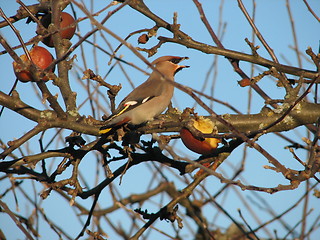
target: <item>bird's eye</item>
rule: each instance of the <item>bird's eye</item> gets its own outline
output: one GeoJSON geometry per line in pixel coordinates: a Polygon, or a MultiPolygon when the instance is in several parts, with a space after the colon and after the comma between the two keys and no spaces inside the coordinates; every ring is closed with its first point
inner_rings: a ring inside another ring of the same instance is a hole
{"type": "Polygon", "coordinates": [[[178,64],[181,60],[181,58],[174,58],[169,61],[175,64],[178,64]]]}

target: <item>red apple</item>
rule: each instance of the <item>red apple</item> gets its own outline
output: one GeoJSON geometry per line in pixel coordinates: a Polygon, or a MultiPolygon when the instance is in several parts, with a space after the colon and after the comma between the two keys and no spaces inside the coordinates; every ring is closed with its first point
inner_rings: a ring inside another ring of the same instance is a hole
{"type": "MultiPolygon", "coordinates": [[[[60,28],[61,30],[60,32],[61,38],[66,39],[71,39],[74,35],[76,28],[75,24],[75,20],[70,14],[65,12],[61,12],[60,28]]],[[[42,17],[40,21],[45,28],[48,28],[51,23],[51,15],[50,13],[42,17]]],[[[50,36],[43,39],[42,42],[49,47],[53,47],[54,46],[52,36],[50,36]]]]}
{"type": "MultiPolygon", "coordinates": [[[[53,61],[53,57],[50,52],[46,49],[42,47],[38,46],[34,46],[29,52],[32,62],[38,67],[42,69],[46,69],[52,62],[53,61]]],[[[16,62],[13,62],[13,66],[16,77],[22,82],[25,82],[34,81],[32,74],[29,70],[25,69],[21,69],[23,68],[16,62]]],[[[31,64],[28,59],[26,55],[25,54],[20,56],[21,60],[24,62],[26,66],[31,64]]],[[[44,81],[48,81],[48,78],[45,76],[42,80],[44,81]]]]}

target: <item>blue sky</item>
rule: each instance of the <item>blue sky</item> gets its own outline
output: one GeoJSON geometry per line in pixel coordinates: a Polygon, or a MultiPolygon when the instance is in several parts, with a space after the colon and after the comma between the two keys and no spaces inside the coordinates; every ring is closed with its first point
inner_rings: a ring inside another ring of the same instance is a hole
{"type": "MultiPolygon", "coordinates": [[[[218,61],[214,71],[218,73],[215,80],[210,73],[209,82],[204,92],[208,94],[215,92],[213,96],[234,106],[244,114],[248,110],[248,88],[240,88],[236,82],[240,79],[225,58],[205,54],[177,45],[168,43],[163,45],[151,60],[164,55],[188,56],[190,59],[184,63],[192,67],[177,73],[176,81],[190,87],[201,90],[208,71],[214,60],[218,61]]],[[[256,1],[256,25],[279,59],[280,63],[298,66],[296,54],[292,49],[294,43],[285,1],[256,1]]],[[[205,12],[214,30],[218,32],[220,16],[225,26],[222,39],[225,48],[241,52],[250,53],[250,49],[244,40],[245,38],[252,39],[252,31],[238,7],[237,2],[228,0],[223,3],[222,16],[219,11],[221,1],[202,1],[205,12]]],[[[145,1],[151,10],[167,21],[172,21],[173,13],[178,11],[178,20],[182,30],[196,40],[213,45],[211,38],[199,18],[197,10],[192,1],[173,0],[153,1],[145,1]]],[[[289,1],[294,19],[299,49],[303,53],[309,45],[317,54],[320,38],[319,23],[310,13],[302,1],[289,1]]],[[[265,158],[254,150],[249,149],[245,169],[240,179],[249,184],[268,187],[274,187],[280,184],[288,184],[280,175],[262,167],[269,164],[265,158]]],[[[140,29],[153,27],[153,22],[129,8],[125,8],[118,12],[104,25],[124,39],[129,33],[140,29]]],[[[75,237],[83,223],[67,220],[74,212],[58,194],[53,193],[43,203],[42,207],[47,211],[49,217],[58,220],[64,227],[72,229],[71,235],[75,237]],[[66,214],[60,215],[55,213],[62,211],[66,214]]],[[[35,125],[32,121],[25,121],[18,115],[6,109],[0,119],[1,139],[5,142],[19,137],[35,125]]],[[[143,165],[128,171],[118,189],[124,197],[133,193],[144,192],[146,179],[152,178],[149,168],[153,165],[143,165]]],[[[284,147],[287,143],[271,134],[261,138],[258,143],[288,166],[295,168],[300,167],[284,147]]],[[[305,191],[304,183],[298,189],[274,194],[259,193],[277,212],[281,212],[293,204],[305,191]]],[[[246,209],[239,197],[248,199],[249,205],[254,194],[247,191],[243,192],[238,188],[233,188],[225,196],[217,199],[239,221],[237,209],[246,209]]],[[[109,56],[97,50],[97,63],[93,55],[93,47],[84,43],[85,50],[86,67],[103,76],[111,69],[108,65],[109,56]]],[[[79,48],[74,52],[77,54],[76,65],[70,73],[70,83],[73,89],[78,92],[77,101],[80,105],[86,98],[84,90],[77,80],[77,76],[81,76],[85,65],[79,48]]],[[[11,88],[15,79],[12,69],[12,58],[3,54],[0,58],[1,79],[0,90],[7,93],[11,88]]],[[[117,103],[132,89],[119,67],[115,67],[105,80],[113,84],[122,83],[123,88],[117,99],[117,103]]],[[[20,98],[29,104],[44,109],[40,99],[34,96],[34,91],[31,84],[18,83],[17,90],[21,93],[20,98]]],[[[243,146],[240,146],[228,159],[219,170],[228,178],[232,175],[234,167],[238,166],[242,158],[243,146]]],[[[94,156],[90,156],[81,163],[80,169],[85,171],[85,177],[90,187],[94,186],[95,173],[94,156]]],[[[272,79],[265,78],[259,84],[273,99],[282,99],[285,93],[283,89],[276,87],[272,79]]],[[[7,217],[0,213],[0,227],[10,239],[24,238],[16,235],[18,229],[7,217]]],[[[193,99],[177,89],[172,104],[181,110],[193,106],[193,99]]],[[[26,25],[24,20],[14,24],[25,41],[35,36],[35,24],[26,25]]],[[[133,62],[145,70],[150,71],[141,61],[124,46],[118,52],[126,61],[133,62]]],[[[128,66],[123,66],[136,87],[147,78],[144,74],[128,66]]],[[[16,1],[0,1],[0,6],[8,17],[16,13],[17,5],[16,1]]],[[[18,40],[10,28],[6,26],[0,32],[12,46],[18,45],[18,40]]],[[[251,113],[258,113],[264,105],[264,101],[253,92],[252,97],[251,113]]],[[[195,160],[199,155],[190,152],[177,140],[178,153],[195,160]]],[[[301,207],[288,215],[285,220],[292,226],[299,220],[295,216],[301,216],[301,207]]],[[[290,132],[289,136],[302,143],[301,138],[307,134],[303,128],[290,132]]],[[[163,168],[164,173],[172,178],[178,188],[184,188],[186,184],[177,177],[172,177],[170,170],[163,168]]],[[[39,152],[38,140],[40,136],[36,136],[28,147],[30,154],[39,152]]],[[[204,183],[219,190],[223,185],[216,178],[211,177],[204,183]]],[[[213,108],[218,114],[234,113],[229,109],[214,102],[213,108]]],[[[80,23],[80,35],[84,35],[91,28],[89,20],[80,23]]],[[[15,207],[12,195],[8,194],[3,199],[13,211],[15,207]]],[[[220,214],[216,223],[220,226],[230,225],[226,217],[220,214]]],[[[320,16],[320,6],[316,0],[310,0],[309,3],[315,12],[320,16]]],[[[21,214],[32,211],[32,206],[26,206],[24,202],[19,202],[21,214]]],[[[87,102],[79,111],[82,115],[91,115],[90,107],[87,102]]],[[[255,43],[261,47],[258,52],[262,57],[271,58],[256,38],[255,43]]],[[[302,57],[302,68],[314,70],[314,66],[306,59],[302,57]]],[[[110,51],[106,44],[97,33],[97,43],[106,50],[110,51]]],[[[95,1],[95,12],[110,1],[95,1]]],[[[271,226],[278,230],[279,237],[287,232],[276,223],[271,226]]],[[[252,64],[240,63],[241,67],[249,75],[252,64]]],[[[106,207],[111,204],[106,190],[102,197],[106,207]]],[[[250,15],[252,11],[252,1],[243,1],[250,15]]],[[[206,213],[214,215],[218,214],[213,206],[208,206],[206,213]]],[[[156,226],[163,229],[170,228],[166,222],[157,222],[156,226]]],[[[158,42],[155,38],[149,41],[144,47],[151,47],[158,42]]],[[[317,206],[317,199],[310,197],[310,208],[317,206]]],[[[315,208],[309,219],[315,219],[319,213],[319,209],[315,208]]],[[[128,40],[132,45],[137,46],[137,35],[128,40]]],[[[45,135],[44,142],[48,141],[54,132],[50,130],[45,135]]],[[[114,49],[119,43],[106,35],[114,49]]],[[[91,200],[80,200],[80,203],[90,208],[91,200]]],[[[254,69],[254,76],[267,69],[259,67],[254,69]]],[[[161,29],[157,34],[170,37],[170,33],[161,29]]],[[[208,114],[198,106],[195,110],[204,116],[208,114]]],[[[29,182],[24,185],[28,190],[33,191],[33,185],[29,182]]],[[[49,229],[43,228],[42,235],[53,234],[49,229]]],[[[249,213],[246,217],[251,224],[256,223],[249,213]]],[[[112,214],[112,218],[121,221],[122,215],[112,214]]],[[[270,218],[265,212],[259,212],[264,220],[270,218]]],[[[305,153],[301,150],[297,152],[301,158],[305,158],[305,153]]],[[[36,186],[35,195],[42,190],[42,186],[36,186]]],[[[159,206],[153,205],[149,209],[156,211],[159,206]]],[[[77,9],[78,17],[84,17],[83,13],[77,9]]],[[[57,92],[56,86],[49,86],[53,92],[57,92]]],[[[16,156],[28,154],[15,151],[16,156]]],[[[106,13],[102,13],[97,19],[102,19],[106,13]]],[[[63,136],[67,136],[71,132],[66,130],[63,136]]],[[[20,55],[24,52],[20,49],[16,51],[20,55]]],[[[75,37],[72,42],[77,42],[75,37]]],[[[70,7],[66,11],[71,12],[70,7]]],[[[88,140],[93,139],[89,135],[88,140]]],[[[56,159],[54,164],[60,161],[56,159]]],[[[67,173],[63,176],[68,177],[67,173]]]]}

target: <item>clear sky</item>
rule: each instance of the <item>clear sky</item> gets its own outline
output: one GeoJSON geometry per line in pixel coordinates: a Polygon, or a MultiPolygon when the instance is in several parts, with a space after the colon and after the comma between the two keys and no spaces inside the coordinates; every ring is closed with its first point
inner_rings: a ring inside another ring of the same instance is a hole
{"type": "MultiPolygon", "coordinates": [[[[188,56],[190,59],[184,63],[192,67],[177,73],[176,80],[180,83],[201,91],[212,62],[217,61],[214,70],[217,74],[215,78],[212,71],[209,75],[209,82],[203,91],[218,99],[227,102],[243,113],[248,112],[248,88],[241,88],[237,83],[240,79],[225,58],[208,55],[177,45],[168,43],[163,45],[151,60],[164,55],[188,56]]],[[[293,47],[294,41],[285,0],[256,1],[256,25],[281,63],[299,67],[299,63],[293,47]]],[[[218,1],[202,1],[205,12],[216,34],[220,26],[224,26],[219,36],[225,48],[241,52],[250,53],[250,49],[244,39],[252,39],[252,30],[237,5],[237,1],[226,0],[223,5],[218,1]]],[[[150,9],[167,21],[172,22],[173,12],[178,12],[178,21],[181,25],[181,29],[195,40],[213,45],[213,41],[200,20],[197,10],[191,0],[167,0],[157,1],[147,0],[146,3],[150,9]]],[[[240,198],[245,198],[251,206],[256,195],[263,197],[276,212],[280,213],[296,202],[306,189],[303,183],[298,189],[269,195],[265,193],[252,193],[236,188],[226,194],[224,198],[217,199],[229,213],[239,220],[237,209],[246,209],[240,198]]],[[[290,0],[290,4],[297,36],[298,48],[303,54],[309,45],[317,54],[320,37],[319,24],[307,9],[303,1],[290,0]]],[[[79,105],[86,99],[87,95],[77,80],[84,68],[89,68],[102,76],[106,75],[111,67],[107,64],[110,58],[99,50],[95,59],[92,46],[84,43],[86,64],[79,48],[74,53],[78,55],[74,67],[70,73],[70,82],[73,89],[78,92],[77,101],[79,105]]],[[[280,184],[288,184],[281,175],[262,167],[269,164],[265,158],[254,150],[249,149],[244,173],[240,177],[245,183],[272,188],[280,184]]],[[[153,22],[129,8],[127,6],[109,19],[105,26],[124,38],[131,32],[141,29],[153,27],[153,22]]],[[[63,227],[73,229],[69,232],[73,237],[79,232],[83,223],[71,220],[65,216],[75,215],[66,202],[57,194],[53,193],[40,205],[46,210],[49,217],[59,221],[63,227]],[[66,214],[58,214],[62,211],[66,214]]],[[[30,121],[25,121],[17,114],[5,109],[0,119],[1,141],[7,142],[20,136],[36,125],[30,121]]],[[[145,179],[150,178],[147,165],[137,167],[127,172],[118,188],[123,197],[133,193],[142,193],[145,189],[145,179]],[[146,174],[136,174],[141,171],[146,174]]],[[[287,143],[271,134],[260,138],[259,143],[287,166],[297,168],[299,166],[292,156],[284,147],[287,143]]],[[[0,91],[9,92],[15,79],[12,67],[12,59],[7,55],[0,55],[0,91]]],[[[133,89],[118,66],[111,71],[106,80],[113,84],[122,83],[123,88],[119,94],[117,103],[133,89]]],[[[34,87],[30,84],[18,83],[17,89],[23,101],[40,109],[44,108],[39,98],[34,96],[34,87]]],[[[234,167],[239,165],[244,150],[242,146],[235,150],[219,170],[226,178],[232,175],[234,167]]],[[[6,215],[0,213],[0,227],[9,239],[22,239],[23,237],[15,225],[6,215]]],[[[275,86],[273,79],[267,78],[258,84],[274,99],[284,98],[284,90],[275,86]]],[[[194,106],[194,100],[177,89],[173,99],[173,106],[182,109],[194,106]]],[[[14,24],[25,41],[35,36],[35,24],[26,25],[24,20],[14,24]]],[[[95,173],[92,161],[85,158],[80,168],[86,172],[85,178],[90,187],[94,187],[95,173]]],[[[145,64],[123,46],[118,52],[126,61],[134,63],[149,72],[145,64]]],[[[124,66],[135,87],[147,78],[144,74],[128,66],[124,66]]],[[[18,6],[16,2],[0,0],[0,6],[7,16],[14,15],[18,6]]],[[[258,113],[264,105],[263,99],[253,92],[250,113],[258,113]]],[[[19,43],[15,35],[9,27],[4,27],[0,32],[13,47],[19,43]]],[[[198,155],[187,150],[180,141],[175,142],[181,156],[197,159],[198,155]]],[[[287,215],[285,219],[291,227],[299,220],[294,216],[301,216],[302,205],[293,212],[287,215]]],[[[319,204],[316,198],[311,198],[309,207],[314,209],[310,216],[310,223],[319,215],[319,204]]],[[[287,135],[302,143],[301,137],[306,136],[305,129],[298,129],[287,135]]],[[[39,136],[35,136],[28,148],[31,154],[40,152],[38,141],[39,136]]],[[[234,113],[230,109],[215,103],[212,108],[219,114],[234,113]]],[[[16,211],[13,195],[8,193],[2,200],[8,204],[12,211],[16,211]]],[[[79,32],[82,36],[91,29],[90,21],[82,21],[79,32]]],[[[217,190],[223,186],[216,178],[212,177],[205,182],[217,190]]],[[[30,183],[24,184],[26,191],[35,191],[35,196],[43,189],[30,183]]],[[[314,11],[320,16],[320,3],[316,0],[308,0],[314,11]]],[[[271,59],[259,41],[255,38],[255,43],[260,46],[258,53],[263,57],[271,59]]],[[[231,223],[221,214],[218,218],[217,225],[226,227],[231,223]]],[[[310,60],[302,57],[302,68],[315,70],[310,60]]],[[[33,206],[26,206],[24,202],[19,202],[21,214],[32,211],[33,206]]],[[[79,111],[81,115],[91,115],[90,105],[86,103],[79,111]]],[[[94,12],[102,8],[110,1],[94,1],[94,12]]],[[[98,33],[95,40],[102,48],[111,51],[98,33]]],[[[56,236],[47,228],[41,231],[42,239],[52,239],[48,236],[56,236]]],[[[279,236],[283,236],[287,231],[276,223],[272,225],[278,232],[279,236]]],[[[251,65],[247,63],[240,63],[243,70],[250,76],[251,65]]],[[[186,185],[175,176],[170,180],[175,181],[177,188],[182,188],[186,185]]],[[[252,1],[243,1],[249,13],[252,14],[252,1]]],[[[91,200],[78,199],[80,203],[90,208],[91,200]]],[[[154,37],[146,45],[141,47],[151,47],[158,42],[154,37]]],[[[258,67],[254,69],[254,76],[267,69],[258,67]]],[[[170,33],[161,29],[157,34],[170,37],[170,33]]],[[[107,36],[114,49],[119,43],[107,36]]],[[[106,193],[103,207],[107,207],[110,199],[106,193]]],[[[196,111],[202,115],[208,115],[205,111],[197,106],[196,111]]],[[[263,220],[271,218],[265,211],[259,211],[260,216],[267,216],[263,220]]],[[[44,139],[48,141],[54,132],[49,130],[44,139]]],[[[252,216],[247,213],[246,217],[251,224],[255,222],[252,216]]],[[[216,209],[209,207],[207,214],[216,214],[216,209]]],[[[128,41],[135,46],[137,37],[135,36],[128,41]]],[[[156,227],[165,228],[165,222],[158,222],[156,227]]],[[[108,13],[104,12],[96,19],[101,20],[108,13]]],[[[84,17],[83,13],[76,8],[78,17],[84,17]]],[[[122,215],[114,214],[113,218],[121,220],[122,215]]],[[[305,153],[301,150],[297,153],[304,159],[305,153]]],[[[28,153],[16,151],[18,157],[28,153]]],[[[20,55],[24,52],[20,49],[15,51],[20,55]]],[[[36,1],[25,1],[27,5],[36,1]]],[[[158,209],[154,205],[150,211],[158,209]]],[[[55,86],[49,86],[55,92],[55,86]]],[[[71,131],[65,131],[66,137],[71,131]]],[[[71,9],[67,7],[67,11],[71,13],[71,9]]],[[[168,176],[170,171],[164,170],[168,176]]],[[[84,1],[89,6],[90,1],[84,1]]],[[[71,41],[76,43],[76,38],[71,41]]],[[[97,120],[102,116],[96,116],[97,120]]],[[[110,239],[114,239],[110,233],[110,239]]],[[[262,207],[253,206],[258,209],[262,207]]],[[[42,201],[39,196],[38,201],[42,201]]]]}

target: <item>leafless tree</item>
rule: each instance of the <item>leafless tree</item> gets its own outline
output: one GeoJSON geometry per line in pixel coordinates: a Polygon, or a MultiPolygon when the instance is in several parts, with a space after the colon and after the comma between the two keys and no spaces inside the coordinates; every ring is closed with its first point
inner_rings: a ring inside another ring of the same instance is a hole
{"type": "MultiPolygon", "coordinates": [[[[17,45],[4,35],[0,34],[1,62],[16,62],[32,74],[32,81],[25,83],[15,80],[13,70],[2,69],[2,73],[10,72],[11,79],[1,79],[1,85],[5,83],[12,88],[8,91],[0,88],[1,122],[1,158],[1,196],[0,201],[2,220],[1,240],[11,233],[4,226],[15,225],[18,238],[37,239],[72,239],[79,238],[102,239],[145,239],[259,239],[263,238],[310,239],[319,234],[319,210],[317,206],[320,160],[319,138],[320,134],[318,93],[320,57],[312,48],[301,49],[298,43],[299,36],[290,0],[286,0],[286,14],[294,43],[281,53],[294,52],[298,65],[290,63],[282,64],[256,24],[256,8],[261,3],[237,1],[237,10],[246,20],[246,25],[239,26],[249,33],[245,41],[234,36],[233,41],[247,43],[247,53],[242,49],[231,50],[222,43],[225,34],[229,33],[226,19],[233,14],[223,0],[216,4],[219,24],[212,24],[208,1],[177,1],[180,5],[187,4],[193,6],[193,14],[186,17],[195,22],[194,26],[186,26],[180,19],[186,9],[182,6],[174,13],[167,1],[158,5],[167,4],[171,19],[163,18],[157,10],[149,8],[150,0],[103,1],[96,10],[96,1],[59,0],[53,1],[42,0],[34,5],[18,0],[19,8],[13,17],[1,10],[0,29],[13,33],[17,45]],[[133,79],[143,79],[153,67],[148,58],[157,55],[168,46],[197,55],[201,66],[184,70],[186,79],[191,70],[202,72],[194,85],[181,81],[173,83],[193,105],[187,106],[175,98],[168,111],[155,120],[141,126],[122,126],[106,136],[99,136],[99,129],[103,124],[103,115],[111,113],[123,94],[128,93],[130,86],[141,83],[133,79]],[[221,138],[219,146],[212,154],[199,156],[192,153],[182,145],[179,132],[186,128],[199,140],[206,138],[221,138]],[[54,47],[49,50],[54,56],[53,62],[43,70],[25,62],[19,56],[23,51],[29,60],[31,45],[46,46],[41,42],[51,35],[54,47]],[[77,28],[76,35],[70,40],[61,38],[59,22],[61,13],[65,8],[77,20],[73,23],[77,28]],[[189,123],[200,116],[210,119],[218,130],[218,134],[204,134],[189,123]],[[269,201],[269,196],[281,196],[289,199],[286,208],[278,208],[269,201]],[[237,102],[228,101],[225,95],[231,94],[230,85],[236,86],[237,102]],[[220,77],[222,61],[231,73],[231,80],[220,77]],[[41,22],[42,17],[51,12],[52,24],[46,29],[41,22]],[[206,31],[209,37],[198,41],[197,30],[206,31]],[[232,200],[239,203],[238,211],[229,208],[232,200]],[[225,87],[220,95],[215,94],[217,85],[225,87]],[[34,36],[26,41],[24,28],[34,36]],[[139,19],[140,25],[130,24],[134,17],[139,19]],[[193,28],[193,34],[183,30],[193,28]],[[220,106],[225,112],[216,112],[220,106]],[[114,19],[124,20],[118,23],[114,19]]],[[[313,21],[320,22],[314,7],[306,1],[302,2],[305,11],[313,21]]],[[[278,38],[285,42],[288,38],[278,38]]]]}

